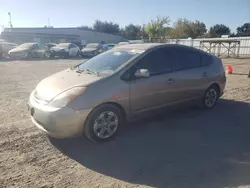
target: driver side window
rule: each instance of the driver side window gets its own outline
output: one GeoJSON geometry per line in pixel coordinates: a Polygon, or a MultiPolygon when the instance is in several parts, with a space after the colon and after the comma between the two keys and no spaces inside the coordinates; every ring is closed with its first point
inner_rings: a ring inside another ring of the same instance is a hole
{"type": "Polygon", "coordinates": [[[173,71],[174,63],[174,54],[172,51],[164,49],[156,49],[145,56],[135,65],[137,69],[147,69],[149,72],[151,77],[152,76],[168,73],[173,71]]]}

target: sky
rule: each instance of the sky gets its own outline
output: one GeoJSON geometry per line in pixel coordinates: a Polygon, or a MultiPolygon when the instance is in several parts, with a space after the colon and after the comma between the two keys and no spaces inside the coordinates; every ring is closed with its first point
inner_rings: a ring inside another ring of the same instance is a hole
{"type": "Polygon", "coordinates": [[[95,20],[99,19],[100,20],[114,21],[123,27],[130,23],[142,25],[147,23],[158,16],[169,16],[171,22],[170,26],[179,18],[186,18],[192,21],[198,20],[204,22],[208,28],[215,24],[224,24],[230,27],[234,33],[238,26],[250,21],[250,0],[0,0],[0,32],[3,27],[9,27],[9,21],[8,12],[10,12],[12,16],[12,23],[13,27],[43,27],[48,24],[48,20],[53,27],[75,27],[83,25],[92,26],[95,20]]]}

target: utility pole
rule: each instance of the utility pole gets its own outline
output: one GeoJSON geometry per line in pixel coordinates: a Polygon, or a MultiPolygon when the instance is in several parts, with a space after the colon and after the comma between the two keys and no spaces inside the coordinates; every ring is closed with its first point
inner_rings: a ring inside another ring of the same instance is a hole
{"type": "Polygon", "coordinates": [[[9,24],[10,28],[14,28],[13,27],[11,19],[11,14],[12,13],[8,12],[9,18],[9,24]]]}

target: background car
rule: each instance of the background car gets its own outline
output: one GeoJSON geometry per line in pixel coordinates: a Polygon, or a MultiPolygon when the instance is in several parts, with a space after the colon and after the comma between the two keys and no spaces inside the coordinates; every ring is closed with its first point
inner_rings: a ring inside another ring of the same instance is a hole
{"type": "Polygon", "coordinates": [[[25,43],[9,51],[8,53],[11,59],[12,58],[25,58],[40,57],[44,57],[44,50],[39,48],[39,45],[36,43],[25,43]]]}
{"type": "Polygon", "coordinates": [[[15,43],[4,42],[6,41],[1,41],[0,44],[0,58],[3,57],[4,57],[8,56],[8,52],[14,48],[15,48],[19,45],[15,43]]]}
{"type": "Polygon", "coordinates": [[[113,43],[109,43],[108,45],[107,43],[108,49],[109,50],[115,47],[117,45],[113,43]]]}
{"type": "Polygon", "coordinates": [[[74,57],[80,55],[80,48],[74,44],[72,43],[61,43],[51,48],[50,51],[51,55],[49,56],[54,57],[56,56],[61,57],[74,57]]]}
{"type": "Polygon", "coordinates": [[[87,44],[87,46],[81,50],[81,56],[91,56],[89,57],[95,56],[103,52],[104,51],[103,46],[102,44],[96,43],[89,43],[91,44],[87,44]]]}
{"type": "Polygon", "coordinates": [[[58,44],[52,43],[48,43],[44,45],[45,52],[44,53],[45,58],[46,57],[50,57],[51,55],[51,51],[50,53],[51,48],[57,45],[58,44]]]}
{"type": "Polygon", "coordinates": [[[37,86],[30,96],[29,104],[32,121],[37,127],[53,137],[69,137],[83,134],[91,140],[99,142],[108,140],[115,135],[122,125],[125,120],[144,115],[175,106],[185,106],[189,104],[195,105],[199,104],[203,109],[212,109],[216,104],[218,99],[223,93],[226,82],[226,78],[223,66],[221,60],[215,56],[194,48],[180,45],[170,44],[131,44],[118,47],[92,58],[73,68],[62,71],[44,79],[37,86]]]}
{"type": "Polygon", "coordinates": [[[120,42],[115,46],[118,46],[130,44],[130,42],[120,42]]]}

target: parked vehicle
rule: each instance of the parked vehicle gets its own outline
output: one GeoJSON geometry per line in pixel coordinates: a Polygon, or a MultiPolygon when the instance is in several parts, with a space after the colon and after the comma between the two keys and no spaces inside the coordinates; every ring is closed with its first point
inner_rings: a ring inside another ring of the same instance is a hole
{"type": "Polygon", "coordinates": [[[72,43],[61,43],[51,48],[50,53],[51,51],[51,57],[59,56],[60,57],[72,57],[80,55],[80,51],[79,47],[72,43]]]}
{"type": "Polygon", "coordinates": [[[118,46],[130,44],[130,42],[120,42],[115,46],[118,46]]]}
{"type": "Polygon", "coordinates": [[[103,52],[104,50],[102,44],[96,43],[89,43],[91,44],[87,44],[87,46],[81,50],[81,54],[83,57],[86,56],[91,56],[89,57],[95,56],[103,52]]]}
{"type": "Polygon", "coordinates": [[[58,44],[52,43],[49,43],[45,44],[45,45],[44,49],[45,47],[44,56],[46,57],[50,57],[51,55],[51,51],[50,51],[52,47],[54,47],[58,44]]]}
{"type": "Polygon", "coordinates": [[[85,62],[70,69],[65,70],[48,77],[40,82],[30,96],[29,105],[32,121],[41,130],[54,137],[66,137],[84,134],[89,139],[95,141],[105,141],[114,136],[121,127],[124,121],[147,113],[177,105],[186,105],[187,103],[199,104],[206,109],[210,109],[214,107],[218,99],[223,93],[226,83],[226,79],[224,69],[221,60],[215,56],[209,54],[194,48],[180,45],[170,44],[131,44],[117,47],[92,58],[85,62]]]}
{"type": "Polygon", "coordinates": [[[44,57],[44,50],[38,47],[40,46],[36,43],[24,43],[17,47],[11,50],[10,50],[8,54],[9,54],[10,58],[20,59],[21,58],[25,58],[40,57],[44,57]]]}
{"type": "Polygon", "coordinates": [[[117,45],[113,43],[109,43],[108,45],[107,43],[108,49],[109,50],[115,47],[117,45]]]}
{"type": "Polygon", "coordinates": [[[0,44],[0,58],[3,57],[4,57],[8,56],[8,52],[14,48],[16,48],[18,45],[14,43],[4,42],[6,41],[1,41],[0,44]]]}

